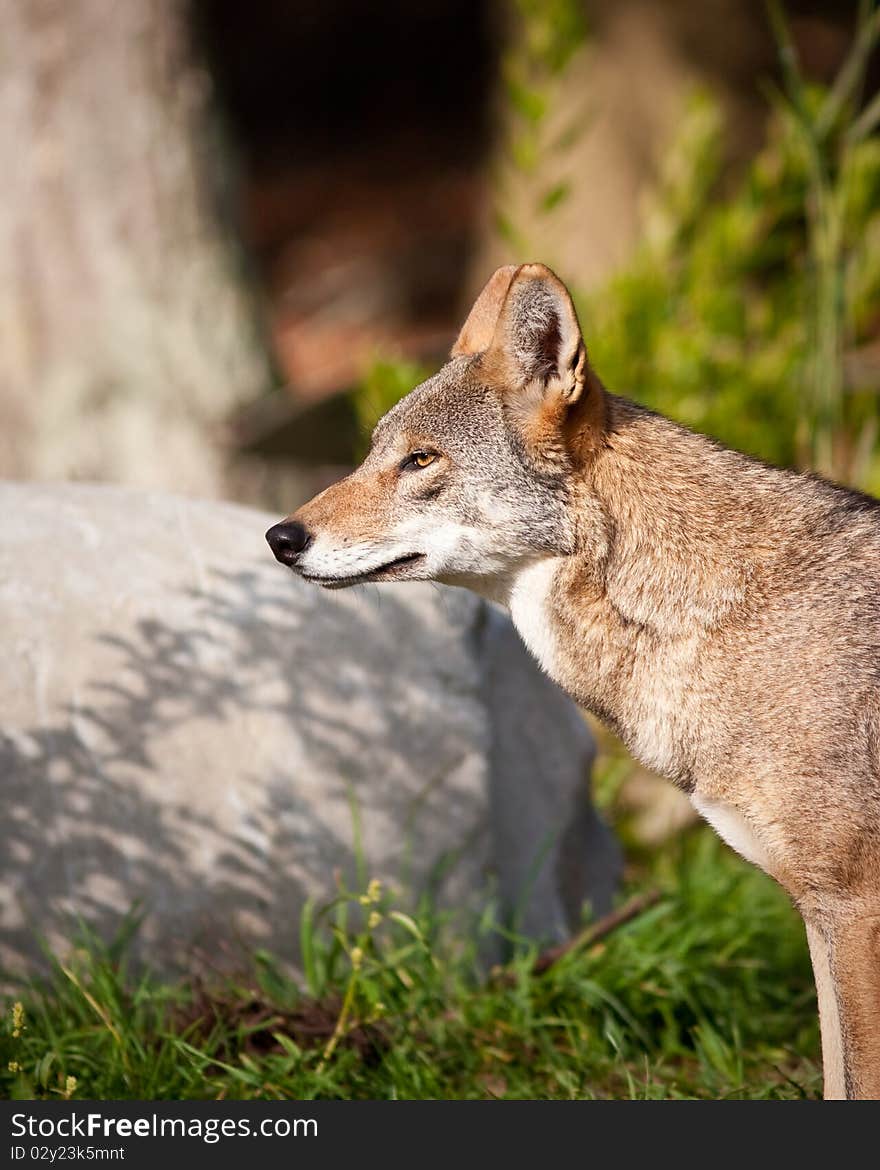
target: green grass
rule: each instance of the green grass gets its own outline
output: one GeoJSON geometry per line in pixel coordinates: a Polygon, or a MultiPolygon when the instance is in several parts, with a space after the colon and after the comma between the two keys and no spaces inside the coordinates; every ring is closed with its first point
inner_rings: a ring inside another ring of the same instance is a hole
{"type": "Polygon", "coordinates": [[[424,908],[410,917],[395,910],[385,895],[344,894],[321,914],[306,914],[301,928],[306,973],[299,985],[261,954],[246,978],[207,985],[169,985],[153,977],[127,975],[124,956],[93,942],[65,969],[58,965],[43,987],[29,986],[8,1000],[0,1033],[0,1092],[15,1097],[166,1098],[633,1098],[794,1098],[821,1094],[814,994],[802,926],[783,894],[764,876],[741,863],[703,827],[679,838],[648,863],[633,862],[628,894],[656,885],[664,892],[659,903],[594,946],[566,956],[540,977],[531,973],[535,952],[521,946],[508,967],[485,974],[476,954],[494,928],[488,919],[466,945],[443,918],[424,908]]]}

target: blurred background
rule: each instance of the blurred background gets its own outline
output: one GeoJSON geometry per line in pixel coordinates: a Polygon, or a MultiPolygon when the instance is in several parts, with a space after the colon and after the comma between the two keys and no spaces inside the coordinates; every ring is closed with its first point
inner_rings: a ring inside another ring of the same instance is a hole
{"type": "Polygon", "coordinates": [[[607,385],[750,452],[880,491],[876,396],[880,377],[880,151],[873,5],[839,0],[788,0],[783,9],[755,0],[545,0],[387,0],[381,5],[319,0],[144,0],[133,6],[98,0],[2,0],[0,139],[4,186],[0,217],[0,477],[108,480],[241,500],[286,512],[356,459],[374,417],[442,360],[471,299],[497,263],[540,258],[574,287],[593,361],[607,385]]]}
{"type": "MultiPolygon", "coordinates": [[[[388,0],[377,6],[342,0],[142,0],[134,6],[99,0],[1,0],[0,149],[5,180],[0,212],[0,479],[100,480],[236,500],[285,514],[357,461],[374,420],[399,397],[441,364],[472,299],[497,264],[540,258],[573,287],[594,365],[607,385],[750,453],[880,492],[880,148],[876,10],[864,0],[708,0],[699,6],[679,0],[388,0]]],[[[656,790],[613,748],[599,773],[644,811],[647,839],[690,814],[671,789],[656,790]]]]}

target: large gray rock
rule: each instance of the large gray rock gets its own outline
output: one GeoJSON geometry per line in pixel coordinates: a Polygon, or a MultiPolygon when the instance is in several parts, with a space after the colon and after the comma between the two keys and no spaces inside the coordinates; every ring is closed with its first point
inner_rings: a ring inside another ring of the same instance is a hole
{"type": "Polygon", "coordinates": [[[109,935],[135,900],[146,914],[138,946],[158,965],[173,969],[197,961],[235,962],[238,944],[259,945],[295,960],[298,919],[306,897],[328,900],[336,891],[336,875],[380,877],[409,896],[429,885],[445,904],[480,907],[492,872],[504,907],[526,934],[551,939],[565,935],[586,898],[599,913],[607,909],[619,867],[616,845],[590,806],[588,778],[594,745],[576,709],[531,662],[505,617],[465,592],[409,584],[329,594],[303,584],[273,561],[262,534],[275,517],[237,507],[104,487],[0,485],[0,759],[5,815],[0,965],[19,972],[34,961],[39,935],[63,950],[75,914],[109,935]]]}

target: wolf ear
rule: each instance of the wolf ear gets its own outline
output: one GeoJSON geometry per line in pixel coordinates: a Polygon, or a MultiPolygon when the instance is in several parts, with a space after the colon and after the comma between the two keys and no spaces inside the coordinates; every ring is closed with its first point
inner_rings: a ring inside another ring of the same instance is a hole
{"type": "Polygon", "coordinates": [[[500,268],[494,273],[476,301],[452,351],[453,356],[483,353],[485,370],[513,399],[524,393],[528,401],[571,405],[582,395],[588,372],[585,348],[571,296],[562,281],[545,265],[534,263],[500,268]]]}
{"type": "Polygon", "coordinates": [[[511,394],[528,390],[527,397],[567,405],[573,405],[582,395],[587,377],[586,351],[573,302],[565,284],[543,264],[524,264],[516,270],[499,313],[494,335],[487,356],[487,364],[494,369],[511,394]]]}
{"type": "Polygon", "coordinates": [[[451,357],[474,355],[486,351],[492,342],[503,304],[511,283],[517,271],[517,266],[507,265],[497,269],[482,290],[468,316],[451,351],[451,357]]]}

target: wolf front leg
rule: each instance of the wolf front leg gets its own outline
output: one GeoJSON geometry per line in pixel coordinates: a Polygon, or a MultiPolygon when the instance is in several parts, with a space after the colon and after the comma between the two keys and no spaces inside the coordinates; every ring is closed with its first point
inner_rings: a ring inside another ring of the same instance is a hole
{"type": "Polygon", "coordinates": [[[880,1099],[880,915],[849,911],[836,913],[821,925],[807,921],[807,934],[818,994],[824,1075],[824,1095],[826,1100],[857,1099],[880,1099]]]}
{"type": "Polygon", "coordinates": [[[822,930],[815,924],[805,919],[806,931],[816,987],[819,1011],[824,1085],[823,1097],[827,1100],[840,1100],[846,1098],[842,1039],[837,997],[831,971],[829,948],[822,930]]]}

